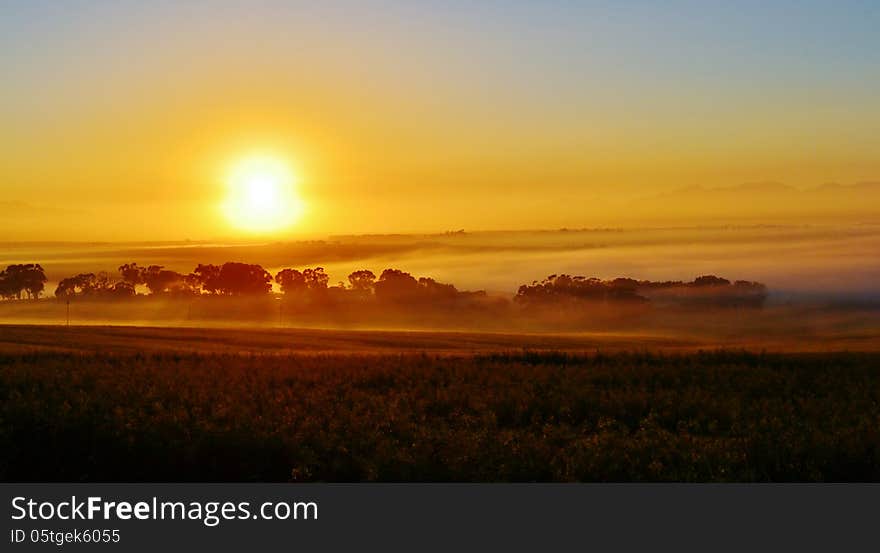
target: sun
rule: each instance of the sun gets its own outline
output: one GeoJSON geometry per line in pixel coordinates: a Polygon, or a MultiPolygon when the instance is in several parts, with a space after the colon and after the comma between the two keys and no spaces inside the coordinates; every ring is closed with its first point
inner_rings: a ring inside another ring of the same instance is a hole
{"type": "Polygon", "coordinates": [[[287,163],[280,157],[264,155],[251,155],[237,160],[231,165],[226,178],[227,195],[221,207],[223,213],[231,225],[240,230],[252,233],[263,234],[284,230],[297,222],[303,212],[303,202],[295,192],[296,176],[287,163]]]}

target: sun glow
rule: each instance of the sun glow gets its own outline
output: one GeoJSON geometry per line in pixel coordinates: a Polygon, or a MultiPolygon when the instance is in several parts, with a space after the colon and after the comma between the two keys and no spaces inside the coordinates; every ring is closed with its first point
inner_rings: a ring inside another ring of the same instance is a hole
{"type": "Polygon", "coordinates": [[[303,203],[295,192],[296,177],[287,164],[277,157],[259,155],[247,157],[239,160],[232,165],[227,177],[228,194],[222,205],[222,211],[230,223],[238,229],[253,233],[270,233],[285,229],[296,223],[303,211],[303,203]]]}

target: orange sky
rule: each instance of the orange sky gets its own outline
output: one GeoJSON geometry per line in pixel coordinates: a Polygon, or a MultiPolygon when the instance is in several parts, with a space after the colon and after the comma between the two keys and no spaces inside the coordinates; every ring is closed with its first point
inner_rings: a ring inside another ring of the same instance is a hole
{"type": "Polygon", "coordinates": [[[688,3],[673,11],[648,3],[638,8],[591,5],[393,3],[378,9],[370,3],[292,9],[291,3],[191,5],[81,2],[45,10],[25,3],[11,7],[0,25],[0,69],[6,77],[0,95],[0,231],[7,240],[124,240],[250,238],[222,214],[229,165],[253,152],[267,152],[291,166],[305,210],[296,225],[268,235],[283,238],[339,233],[433,231],[453,229],[544,228],[703,222],[702,212],[757,221],[814,218],[836,197],[832,215],[859,221],[877,214],[862,192],[783,193],[745,188],[734,194],[722,193],[724,211],[712,193],[684,203],[682,195],[663,196],[686,187],[730,187],[752,182],[781,182],[803,191],[831,182],[849,184],[880,181],[880,129],[877,9],[864,4],[832,12],[808,2],[766,9],[756,4],[726,9],[688,3]]]}

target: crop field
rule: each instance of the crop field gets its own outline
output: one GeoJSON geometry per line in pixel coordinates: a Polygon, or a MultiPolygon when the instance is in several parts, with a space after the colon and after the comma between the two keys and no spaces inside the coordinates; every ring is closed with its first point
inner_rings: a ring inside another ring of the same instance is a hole
{"type": "Polygon", "coordinates": [[[0,327],[0,479],[9,481],[657,481],[880,481],[880,353],[755,353],[742,350],[697,351],[698,344],[676,343],[633,351],[631,342],[558,336],[526,338],[501,335],[292,331],[285,333],[184,329],[0,327]]]}
{"type": "Polygon", "coordinates": [[[601,350],[659,349],[668,350],[699,348],[705,341],[639,333],[520,334],[467,332],[349,330],[164,327],[112,326],[0,326],[0,353],[55,352],[82,353],[102,352],[123,353],[175,352],[279,355],[327,353],[390,354],[407,353],[465,354],[506,351],[540,350],[579,352],[601,350]]]}

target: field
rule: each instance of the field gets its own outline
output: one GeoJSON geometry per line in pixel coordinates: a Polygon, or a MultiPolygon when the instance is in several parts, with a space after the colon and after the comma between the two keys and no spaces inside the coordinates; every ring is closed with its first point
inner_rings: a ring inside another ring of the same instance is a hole
{"type": "Polygon", "coordinates": [[[613,335],[572,336],[295,330],[159,329],[124,327],[7,327],[0,328],[0,480],[12,481],[880,481],[880,353],[698,351],[707,344],[656,337],[613,335]]]}

